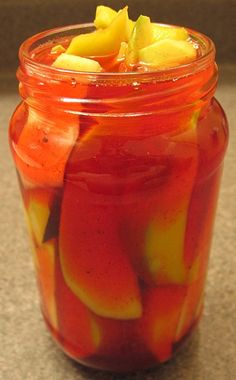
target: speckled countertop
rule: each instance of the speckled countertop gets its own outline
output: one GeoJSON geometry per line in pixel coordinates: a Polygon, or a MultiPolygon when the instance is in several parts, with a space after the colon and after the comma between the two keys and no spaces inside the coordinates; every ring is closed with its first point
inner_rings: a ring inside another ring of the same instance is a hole
{"type": "Polygon", "coordinates": [[[236,224],[236,204],[235,200],[236,186],[236,115],[235,111],[236,103],[236,66],[224,65],[221,70],[221,79],[217,95],[227,114],[230,124],[230,144],[225,162],[225,167],[217,215],[207,287],[206,305],[204,315],[197,332],[184,351],[178,354],[174,360],[158,369],[125,376],[106,373],[88,369],[76,364],[65,356],[53,343],[45,327],[40,313],[34,273],[26,237],[26,233],[13,164],[10,157],[7,140],[7,132],[8,120],[18,101],[16,84],[8,75],[2,74],[0,81],[1,85],[0,100],[0,206],[0,235],[1,239],[0,252],[0,368],[0,380],[116,380],[120,379],[131,380],[234,380],[236,376],[236,224]]]}

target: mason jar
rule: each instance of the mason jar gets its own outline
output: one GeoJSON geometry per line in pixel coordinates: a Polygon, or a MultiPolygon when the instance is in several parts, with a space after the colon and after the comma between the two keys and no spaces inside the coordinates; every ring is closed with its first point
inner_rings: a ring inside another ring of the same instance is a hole
{"type": "MultiPolygon", "coordinates": [[[[193,62],[173,68],[153,71],[88,73],[59,69],[51,66],[53,58],[51,48],[58,44],[68,45],[73,36],[92,30],[91,25],[80,25],[46,31],[30,38],[23,43],[19,51],[20,64],[17,74],[20,83],[19,88],[22,100],[13,115],[10,124],[10,145],[19,181],[30,238],[33,243],[33,255],[38,283],[43,317],[54,339],[70,357],[90,367],[118,371],[129,371],[151,367],[170,359],[195,328],[203,311],[204,291],[213,226],[224,157],[228,139],[228,129],[225,114],[214,96],[218,76],[213,41],[196,31],[188,30],[192,38],[199,46],[201,53],[193,62]]],[[[104,63],[113,57],[102,57],[104,63]]]]}

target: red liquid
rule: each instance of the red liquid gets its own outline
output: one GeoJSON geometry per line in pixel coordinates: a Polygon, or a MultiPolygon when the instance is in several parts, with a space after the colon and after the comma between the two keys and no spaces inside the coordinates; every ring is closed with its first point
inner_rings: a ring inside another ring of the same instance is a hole
{"type": "MultiPolygon", "coordinates": [[[[161,100],[154,84],[150,83],[142,86],[143,94],[137,97],[133,85],[102,87],[61,84],[55,89],[55,93],[74,97],[79,94],[89,99],[106,99],[99,103],[77,104],[73,106],[77,111],[82,111],[82,115],[62,115],[54,109],[53,98],[46,112],[29,113],[26,106],[20,105],[12,119],[10,134],[12,149],[21,183],[22,193],[35,248],[35,259],[44,316],[56,339],[67,353],[75,359],[92,367],[120,371],[126,371],[149,367],[171,358],[176,347],[189,333],[201,314],[208,258],[223,158],[227,141],[226,122],[219,105],[214,99],[200,110],[194,106],[189,110],[167,111],[180,106],[184,97],[192,96],[212,68],[207,72],[199,73],[192,77],[192,85],[183,92],[161,100]],[[142,114],[151,110],[156,101],[155,110],[166,109],[166,113],[154,113],[137,117],[130,115],[136,109],[142,114]],[[113,96],[121,102],[107,102],[113,96]],[[114,117],[121,109],[125,116],[114,117]],[[128,95],[132,99],[132,103],[127,102],[128,95]]],[[[174,83],[166,81],[159,85],[160,90],[170,90],[174,83]]],[[[181,83],[188,84],[190,78],[184,78],[181,83]]]]}

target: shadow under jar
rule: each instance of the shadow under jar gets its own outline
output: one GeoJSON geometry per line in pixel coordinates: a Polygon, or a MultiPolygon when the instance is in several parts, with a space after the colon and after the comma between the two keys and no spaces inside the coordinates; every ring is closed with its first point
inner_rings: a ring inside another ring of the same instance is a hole
{"type": "Polygon", "coordinates": [[[10,122],[10,144],[19,180],[30,235],[33,242],[33,251],[43,315],[53,337],[70,357],[88,366],[105,370],[130,371],[151,367],[170,359],[182,342],[192,331],[199,319],[203,308],[204,290],[211,239],[223,161],[228,139],[227,123],[223,110],[214,97],[217,80],[214,45],[206,36],[194,31],[189,31],[192,38],[200,45],[201,54],[194,62],[171,69],[142,73],[80,73],[51,67],[51,47],[63,41],[66,45],[73,35],[89,31],[91,26],[84,25],[43,32],[27,40],[20,48],[20,66],[17,73],[22,99],[10,122]]]}

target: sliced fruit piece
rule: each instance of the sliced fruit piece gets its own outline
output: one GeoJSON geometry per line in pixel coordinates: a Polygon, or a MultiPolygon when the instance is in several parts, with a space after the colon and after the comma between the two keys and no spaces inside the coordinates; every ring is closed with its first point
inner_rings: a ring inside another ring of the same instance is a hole
{"type": "Polygon", "coordinates": [[[218,193],[221,174],[222,169],[220,168],[210,177],[205,181],[201,180],[197,187],[196,187],[191,200],[189,211],[189,215],[185,243],[185,256],[184,254],[185,265],[189,267],[197,262],[199,267],[195,280],[189,285],[187,295],[176,334],[176,341],[180,340],[187,332],[191,326],[198,318],[202,309],[204,294],[204,290],[207,273],[207,269],[211,242],[212,231],[218,193]],[[194,220],[197,219],[198,223],[194,220]]]}
{"type": "Polygon", "coordinates": [[[58,53],[65,53],[66,49],[61,45],[60,44],[55,46],[51,49],[51,53],[57,54],[58,53]]]}
{"type": "Polygon", "coordinates": [[[91,72],[101,72],[102,68],[98,62],[94,60],[69,54],[63,53],[57,57],[57,58],[52,65],[53,67],[65,69],[70,70],[82,71],[91,72]]]}
{"type": "Polygon", "coordinates": [[[139,52],[139,60],[141,64],[145,64],[154,67],[161,67],[165,68],[177,66],[186,63],[190,62],[196,58],[197,52],[196,48],[188,41],[180,41],[169,39],[163,39],[148,46],[143,48],[139,52]]]}
{"type": "Polygon", "coordinates": [[[52,240],[46,243],[36,247],[37,261],[37,272],[38,278],[43,311],[46,319],[53,328],[56,329],[58,328],[57,314],[56,310],[55,293],[55,269],[56,241],[52,240]]]}
{"type": "Polygon", "coordinates": [[[157,358],[161,362],[168,360],[172,355],[172,350],[175,339],[175,334],[186,295],[186,288],[179,286],[168,286],[164,287],[146,289],[144,297],[143,315],[139,323],[141,333],[142,333],[145,341],[150,350],[157,358]]]}
{"type": "Polygon", "coordinates": [[[186,29],[182,27],[177,27],[161,25],[160,24],[152,23],[153,33],[155,43],[156,42],[164,39],[183,40],[187,40],[189,37],[189,35],[186,29]]]}
{"type": "Polygon", "coordinates": [[[198,270],[198,262],[192,263],[192,266],[186,266],[184,259],[186,230],[189,210],[189,206],[196,177],[197,173],[198,163],[197,136],[197,123],[199,112],[195,111],[190,120],[188,130],[177,137],[173,137],[173,146],[176,163],[179,160],[186,158],[185,166],[177,172],[175,167],[169,181],[170,191],[179,192],[184,194],[182,198],[176,199],[176,205],[171,207],[164,200],[160,202],[157,213],[147,231],[146,240],[146,249],[145,260],[154,281],[159,284],[184,284],[189,281],[193,281],[198,270]]]}
{"type": "Polygon", "coordinates": [[[187,293],[180,316],[176,331],[174,340],[177,342],[181,340],[188,332],[196,321],[199,316],[202,309],[202,304],[204,292],[204,281],[200,281],[198,280],[191,284],[188,288],[187,293]]]}
{"type": "Polygon", "coordinates": [[[126,33],[127,35],[127,40],[128,42],[130,38],[133,31],[135,25],[135,21],[133,21],[129,19],[128,18],[127,29],[126,33]]]}
{"type": "Polygon", "coordinates": [[[142,310],[141,306],[139,290],[136,277],[130,264],[129,260],[119,239],[118,232],[118,224],[116,220],[116,216],[118,211],[117,205],[113,206],[113,202],[103,204],[100,194],[93,193],[83,189],[80,183],[75,183],[67,182],[65,185],[62,206],[60,232],[60,257],[63,274],[67,284],[74,294],[96,314],[101,316],[119,319],[132,319],[139,318],[142,310]]]}
{"type": "Polygon", "coordinates": [[[24,198],[26,213],[31,233],[37,244],[41,244],[44,240],[44,236],[50,213],[50,209],[52,205],[54,197],[54,191],[49,191],[45,189],[31,189],[27,191],[26,190],[24,198]]]}
{"type": "Polygon", "coordinates": [[[197,276],[193,282],[188,285],[186,298],[184,303],[179,322],[177,328],[175,336],[175,341],[179,341],[187,334],[191,327],[200,315],[201,310],[202,311],[204,296],[204,291],[207,272],[208,261],[209,253],[209,249],[207,246],[205,250],[204,247],[199,254],[199,255],[195,262],[198,261],[199,263],[199,268],[197,274],[197,276]]]}
{"type": "Polygon", "coordinates": [[[130,65],[132,65],[138,62],[139,54],[139,50],[146,47],[151,44],[152,44],[153,40],[153,34],[152,25],[149,17],[148,17],[141,15],[137,20],[133,28],[133,30],[130,39],[129,39],[127,52],[126,59],[126,63],[130,65]]]}
{"type": "Polygon", "coordinates": [[[163,218],[159,217],[149,226],[146,237],[146,250],[145,263],[148,269],[150,276],[155,284],[185,284],[189,281],[192,282],[196,277],[198,269],[198,262],[196,262],[189,268],[186,267],[184,261],[184,245],[189,202],[187,202],[182,205],[182,210],[175,216],[173,216],[173,220],[169,223],[165,224],[163,218]]]}
{"type": "Polygon", "coordinates": [[[61,269],[59,257],[57,255],[56,262],[56,289],[55,289],[57,313],[58,317],[58,338],[61,343],[68,354],[75,358],[83,358],[91,355],[95,353],[99,346],[101,337],[99,328],[95,320],[90,312],[84,304],[74,294],[69,288],[66,283],[61,269]]]}
{"type": "Polygon", "coordinates": [[[109,26],[105,29],[97,30],[91,33],[79,35],[73,38],[66,52],[68,54],[83,56],[101,56],[114,54],[118,52],[122,41],[126,41],[126,34],[128,19],[127,7],[126,7],[120,11],[109,26]]]}
{"type": "Polygon", "coordinates": [[[25,180],[35,185],[41,186],[61,186],[63,182],[64,171],[67,160],[78,136],[79,129],[78,118],[74,115],[67,114],[66,117],[50,113],[44,114],[29,107],[28,119],[20,135],[17,143],[12,143],[14,157],[18,171],[23,176],[25,180]]]}
{"type": "Polygon", "coordinates": [[[108,27],[117,15],[117,12],[111,8],[107,6],[99,5],[101,6],[97,6],[96,11],[96,13],[94,23],[97,29],[103,29],[108,27]]]}
{"type": "Polygon", "coordinates": [[[222,173],[222,168],[218,168],[213,175],[204,180],[202,178],[201,172],[202,168],[200,167],[204,165],[204,160],[202,159],[199,166],[199,170],[197,181],[198,182],[193,192],[189,208],[189,215],[186,233],[184,259],[187,267],[191,266],[198,256],[204,251],[207,256],[210,248],[212,234],[219,190],[220,181],[222,173]]]}
{"type": "MultiPolygon", "coordinates": [[[[111,8],[106,6],[98,6],[96,10],[96,16],[94,21],[94,25],[95,25],[97,29],[103,29],[108,27],[112,22],[119,12],[117,12],[111,8]]],[[[129,19],[128,20],[126,28],[126,40],[128,41],[132,33],[135,22],[129,19]]]]}
{"type": "MultiPolygon", "coordinates": [[[[147,140],[147,146],[142,139],[142,146],[132,142],[132,150],[135,154],[136,162],[138,157],[142,161],[143,175],[136,176],[137,185],[127,182],[128,187],[124,195],[124,201],[125,207],[120,235],[124,245],[126,245],[132,263],[138,274],[146,283],[154,285],[173,284],[186,284],[196,279],[199,267],[199,261],[193,262],[188,267],[184,259],[186,231],[190,201],[195,182],[198,165],[198,150],[196,129],[197,125],[197,117],[189,114],[189,119],[184,119],[185,131],[175,136],[161,137],[153,137],[147,140]],[[147,150],[148,154],[147,168],[143,165],[147,159],[147,150]],[[143,192],[136,192],[142,185],[143,192]],[[155,147],[158,146],[158,153],[155,147]]],[[[174,123],[178,122],[173,119],[174,123]]]]}

